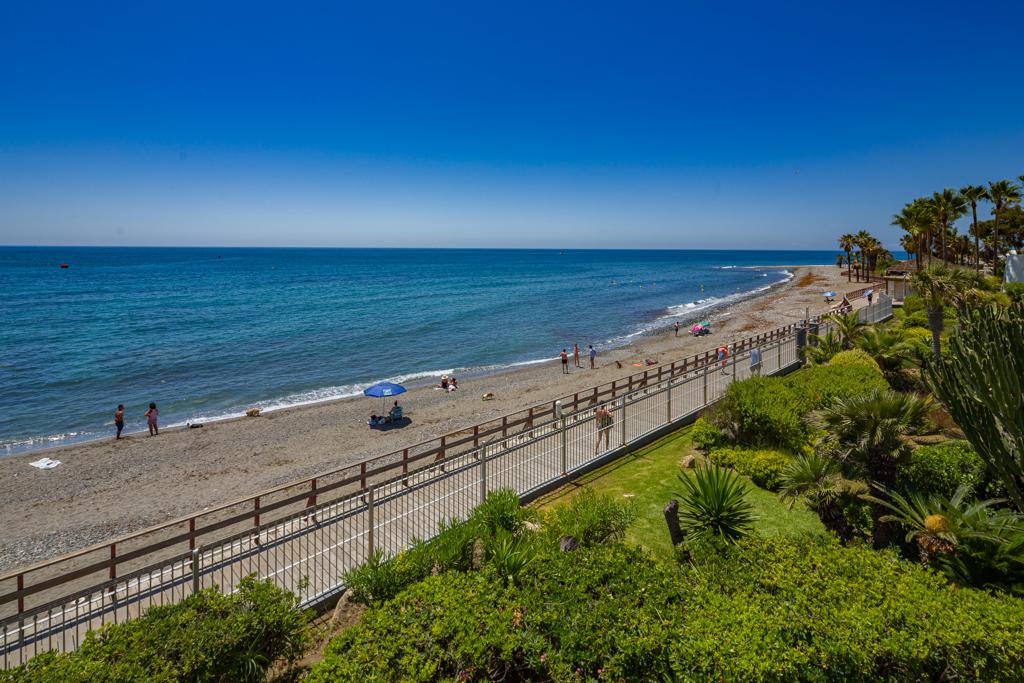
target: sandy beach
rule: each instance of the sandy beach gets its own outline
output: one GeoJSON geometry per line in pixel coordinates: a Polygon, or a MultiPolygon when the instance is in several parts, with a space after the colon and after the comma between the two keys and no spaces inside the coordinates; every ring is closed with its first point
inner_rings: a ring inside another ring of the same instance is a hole
{"type": "Polygon", "coordinates": [[[835,266],[793,267],[794,277],[782,285],[709,314],[714,332],[711,337],[674,336],[669,326],[626,347],[599,354],[596,370],[572,368],[570,375],[563,375],[557,360],[475,378],[460,378],[460,390],[451,396],[431,387],[413,388],[400,400],[413,419],[407,428],[381,432],[368,430],[365,419],[380,408],[380,401],[360,397],[278,411],[256,418],[245,418],[208,424],[201,429],[166,429],[157,438],[135,433],[121,441],[105,440],[0,458],[0,571],[7,571],[288,482],[353,463],[560,396],[629,375],[631,362],[646,358],[667,362],[799,320],[808,308],[813,315],[826,309],[821,294],[825,290],[849,291],[863,286],[847,282],[835,266]],[[45,455],[63,462],[58,468],[41,471],[27,464],[45,455]],[[495,393],[494,401],[480,401],[485,391],[495,393]]]}

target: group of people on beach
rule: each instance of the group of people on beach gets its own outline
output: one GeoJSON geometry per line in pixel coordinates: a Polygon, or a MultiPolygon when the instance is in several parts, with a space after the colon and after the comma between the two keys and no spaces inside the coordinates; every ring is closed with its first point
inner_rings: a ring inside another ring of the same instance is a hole
{"type": "MultiPolygon", "coordinates": [[[[148,428],[150,436],[157,436],[159,431],[158,424],[158,416],[159,412],[155,402],[151,402],[148,409],[144,415],[147,419],[148,428]]],[[[116,430],[115,440],[122,440],[122,434],[125,425],[124,420],[125,406],[122,404],[118,404],[114,416],[114,422],[116,430]]]]}
{"type": "Polygon", "coordinates": [[[456,377],[454,376],[443,375],[440,382],[439,388],[448,393],[452,393],[458,389],[458,382],[456,377]]]}
{"type": "Polygon", "coordinates": [[[368,422],[368,426],[372,428],[379,427],[389,424],[396,424],[402,422],[403,418],[403,410],[397,399],[387,415],[380,415],[372,414],[368,422]]]}
{"type": "MultiPolygon", "coordinates": [[[[569,374],[569,369],[568,365],[569,357],[569,352],[567,348],[563,348],[559,356],[563,374],[569,374]]],[[[580,361],[581,355],[581,351],[578,343],[574,343],[571,352],[575,368],[584,368],[580,361]]],[[[595,369],[595,361],[597,352],[593,345],[588,345],[588,352],[590,369],[595,369]]]]}

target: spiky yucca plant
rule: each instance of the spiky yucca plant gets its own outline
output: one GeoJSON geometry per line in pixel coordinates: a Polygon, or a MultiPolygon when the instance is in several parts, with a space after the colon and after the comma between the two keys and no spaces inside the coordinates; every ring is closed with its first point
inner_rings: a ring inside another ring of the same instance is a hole
{"type": "Polygon", "coordinates": [[[678,476],[683,489],[679,496],[679,523],[688,540],[720,539],[730,543],[735,543],[750,532],[755,518],[752,504],[745,499],[747,488],[738,474],[730,470],[713,466],[706,466],[695,469],[693,478],[684,473],[678,476]]]}

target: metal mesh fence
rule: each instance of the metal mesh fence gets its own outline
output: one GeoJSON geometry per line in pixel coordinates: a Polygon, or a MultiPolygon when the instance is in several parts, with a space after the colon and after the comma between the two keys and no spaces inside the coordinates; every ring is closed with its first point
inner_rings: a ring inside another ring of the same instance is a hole
{"type": "MultiPolygon", "coordinates": [[[[645,384],[600,403],[611,410],[612,424],[599,427],[593,405],[528,426],[514,435],[492,437],[488,442],[438,455],[433,461],[381,482],[368,477],[362,490],[249,528],[146,567],[20,613],[0,625],[0,662],[5,668],[17,665],[44,651],[75,649],[88,630],[139,616],[149,606],[176,603],[199,589],[216,587],[225,592],[235,590],[241,579],[253,573],[297,594],[303,605],[313,605],[342,590],[344,574],[365,562],[375,551],[391,557],[417,541],[434,537],[441,523],[466,519],[489,491],[509,487],[522,497],[555,483],[666,426],[681,421],[718,400],[732,382],[756,375],[773,375],[800,363],[797,336],[794,332],[666,379],[645,384]]],[[[891,299],[881,294],[876,304],[858,311],[863,320],[874,323],[891,315],[891,299]]],[[[830,321],[818,321],[818,334],[826,334],[830,321]]]]}

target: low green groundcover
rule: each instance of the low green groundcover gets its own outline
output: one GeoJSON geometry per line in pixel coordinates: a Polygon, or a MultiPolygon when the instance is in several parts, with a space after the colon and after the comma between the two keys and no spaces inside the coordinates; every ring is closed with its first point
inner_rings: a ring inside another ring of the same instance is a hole
{"type": "Polygon", "coordinates": [[[1024,680],[1024,631],[1020,627],[1024,601],[951,586],[939,576],[887,553],[839,546],[826,538],[752,539],[730,550],[693,549],[682,564],[654,560],[642,551],[615,544],[582,549],[566,554],[548,550],[513,583],[505,583],[492,571],[441,574],[416,584],[392,600],[368,611],[360,624],[336,637],[308,680],[312,683],[333,681],[434,680],[614,680],[846,681],[855,680],[1024,680]]]}
{"type": "Polygon", "coordinates": [[[782,480],[783,473],[793,460],[793,456],[787,453],[775,450],[750,448],[734,446],[724,446],[711,449],[709,453],[709,460],[718,466],[730,468],[742,475],[749,477],[754,484],[762,488],[770,490],[778,490],[782,480]]]}

